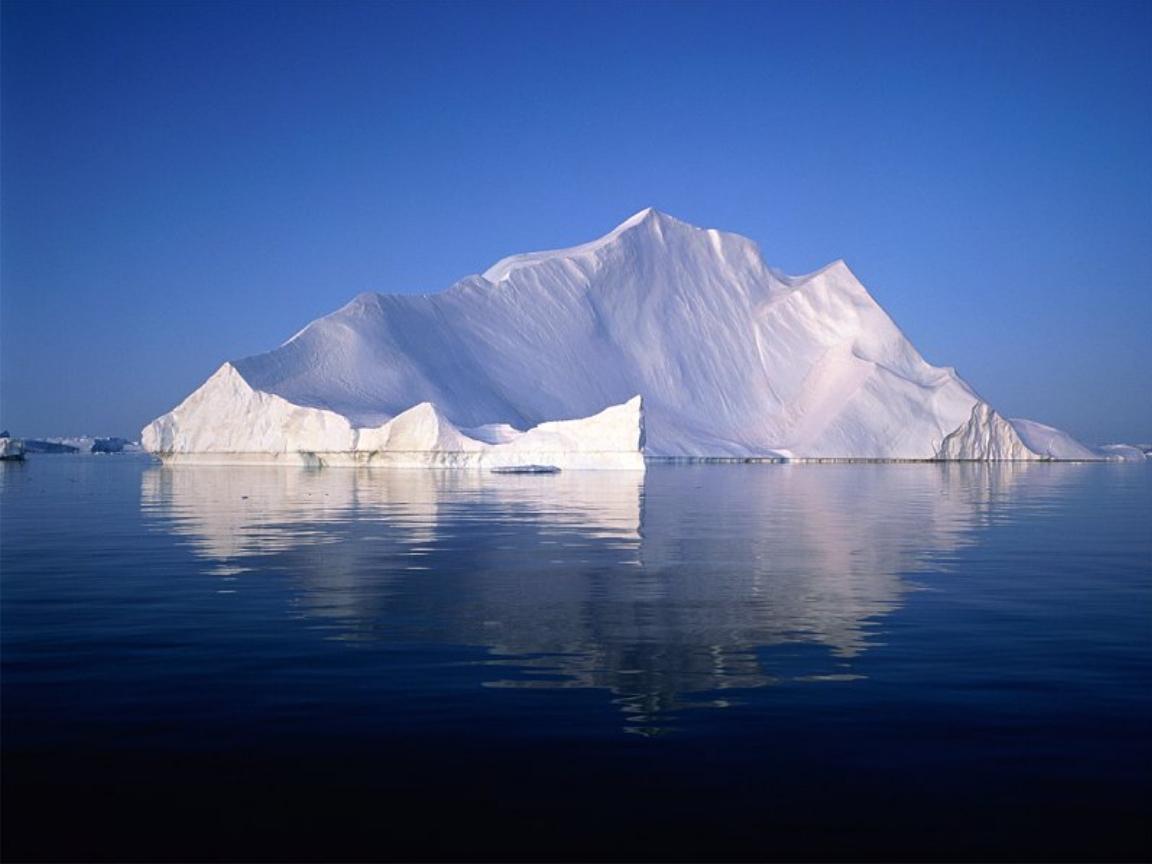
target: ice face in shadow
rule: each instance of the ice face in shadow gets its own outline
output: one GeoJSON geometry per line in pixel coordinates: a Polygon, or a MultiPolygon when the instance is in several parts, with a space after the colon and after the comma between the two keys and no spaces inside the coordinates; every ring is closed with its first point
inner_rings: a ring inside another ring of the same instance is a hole
{"type": "Polygon", "coordinates": [[[674,723],[674,714],[689,707],[739,702],[738,690],[788,680],[847,681],[860,674],[855,661],[883,636],[885,616],[901,606],[915,575],[939,569],[1010,501],[1015,513],[1023,500],[1042,507],[1077,467],[1025,463],[959,463],[902,465],[657,466],[645,475],[588,472],[541,476],[499,476],[454,472],[158,467],[144,473],[141,504],[155,529],[181,535],[234,592],[266,585],[269,572],[277,575],[293,609],[334,638],[482,647],[488,654],[487,686],[604,689],[619,704],[629,729],[652,731],[674,723]]]}

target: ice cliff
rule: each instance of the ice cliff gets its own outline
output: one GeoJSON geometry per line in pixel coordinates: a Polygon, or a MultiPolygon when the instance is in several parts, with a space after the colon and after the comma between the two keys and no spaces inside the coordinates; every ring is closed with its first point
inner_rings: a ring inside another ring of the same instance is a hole
{"type": "Polygon", "coordinates": [[[143,445],[162,456],[185,459],[459,465],[551,464],[560,467],[643,467],[643,457],[828,459],[978,459],[1100,458],[1065,434],[1029,421],[1003,420],[952,370],[928,364],[841,260],[807,276],[787,276],[765,265],[756,244],[742,236],[695,227],[648,208],[598,240],[568,249],[512,256],[438,294],[366,294],[311,324],[273,351],[225,364],[196,393],[143,430],[143,445]]]}
{"type": "Polygon", "coordinates": [[[179,406],[145,428],[143,439],[148,450],[180,461],[261,463],[278,461],[297,464],[391,465],[397,467],[506,467],[541,464],[564,468],[643,468],[643,422],[639,396],[584,419],[544,422],[523,433],[509,428],[500,431],[494,444],[484,430],[461,431],[435,406],[424,401],[379,424],[357,426],[346,416],[331,410],[301,406],[272,393],[254,389],[231,363],[225,363],[208,381],[179,406]]]}

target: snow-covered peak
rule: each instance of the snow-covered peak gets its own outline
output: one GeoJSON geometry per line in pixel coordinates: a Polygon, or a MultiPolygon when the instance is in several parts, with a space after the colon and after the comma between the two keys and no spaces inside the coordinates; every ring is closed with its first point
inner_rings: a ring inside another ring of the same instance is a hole
{"type": "Polygon", "coordinates": [[[514,255],[503,258],[483,273],[484,279],[494,283],[502,281],[515,271],[526,266],[557,259],[576,259],[591,256],[627,237],[632,237],[642,242],[647,239],[660,243],[664,241],[666,232],[703,232],[703,230],[674,218],[649,206],[632,215],[603,236],[589,242],[570,247],[514,255]]]}
{"type": "Polygon", "coordinates": [[[643,223],[647,221],[657,221],[665,219],[677,222],[679,224],[684,224],[653,207],[646,207],[630,216],[621,223],[606,236],[617,234],[629,228],[643,223]]]}

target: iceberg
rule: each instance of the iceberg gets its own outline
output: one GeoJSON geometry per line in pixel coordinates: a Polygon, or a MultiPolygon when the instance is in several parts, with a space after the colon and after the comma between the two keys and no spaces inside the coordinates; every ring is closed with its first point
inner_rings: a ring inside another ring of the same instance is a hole
{"type": "Polygon", "coordinates": [[[24,442],[19,439],[12,438],[6,430],[0,434],[0,461],[23,461],[25,450],[24,442]]]}
{"type": "Polygon", "coordinates": [[[1133,462],[1142,463],[1151,457],[1145,450],[1138,446],[1125,444],[1107,444],[1096,448],[1096,452],[1107,461],[1133,462]]]}
{"type": "Polygon", "coordinates": [[[953,369],[929,365],[842,260],[805,276],[790,276],[766,265],[756,244],[740,235],[696,227],[647,208],[595,241],[564,249],[511,256],[437,294],[360,294],[344,307],[315,321],[273,351],[226,363],[179,406],[142,430],[143,447],[167,460],[492,468],[533,465],[567,468],[642,469],[646,459],[915,460],[1022,460],[1103,458],[1066,434],[1031,421],[1002,419],[953,369]]]}

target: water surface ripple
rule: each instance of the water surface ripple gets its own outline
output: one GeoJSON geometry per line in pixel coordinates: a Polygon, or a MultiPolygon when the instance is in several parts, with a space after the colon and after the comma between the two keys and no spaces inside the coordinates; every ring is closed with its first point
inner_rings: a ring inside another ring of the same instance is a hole
{"type": "Polygon", "coordinates": [[[1141,817],[1151,790],[1152,466],[1027,464],[785,465],[655,466],[644,475],[588,471],[539,476],[396,470],[164,467],[141,458],[35,457],[0,470],[6,850],[14,858],[815,858],[1145,858],[1151,850],[1141,817]]]}

